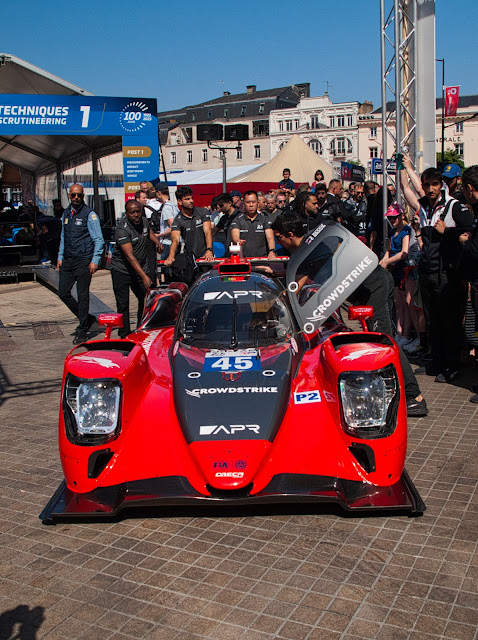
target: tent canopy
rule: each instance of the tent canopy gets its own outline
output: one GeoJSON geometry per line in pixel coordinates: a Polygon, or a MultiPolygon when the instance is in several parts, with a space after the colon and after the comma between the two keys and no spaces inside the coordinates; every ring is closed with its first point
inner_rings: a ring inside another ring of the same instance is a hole
{"type": "Polygon", "coordinates": [[[282,173],[284,168],[289,168],[291,171],[291,178],[296,184],[307,182],[310,184],[313,182],[315,172],[319,169],[323,172],[325,180],[327,183],[333,178],[333,170],[331,165],[324,160],[316,153],[295,133],[278,154],[267,163],[258,168],[243,174],[231,180],[232,183],[249,182],[279,182],[282,178],[282,173]]]}
{"type": "MultiPolygon", "coordinates": [[[[40,173],[63,161],[85,154],[94,153],[109,147],[113,150],[121,150],[121,137],[115,136],[64,136],[18,135],[14,136],[2,135],[0,139],[0,160],[14,167],[33,174],[40,173]]],[[[0,52],[0,94],[76,95],[92,96],[92,93],[43,70],[15,56],[0,52]]]]}

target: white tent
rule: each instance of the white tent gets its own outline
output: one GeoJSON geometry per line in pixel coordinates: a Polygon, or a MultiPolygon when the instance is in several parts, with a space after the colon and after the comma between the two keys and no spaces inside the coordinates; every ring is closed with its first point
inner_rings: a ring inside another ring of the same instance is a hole
{"type": "MultiPolygon", "coordinates": [[[[174,183],[178,185],[211,184],[217,184],[222,183],[223,177],[222,167],[220,168],[189,171],[178,172],[176,171],[168,172],[168,182],[174,183]]],[[[227,182],[235,181],[233,179],[239,175],[257,168],[257,165],[244,165],[246,166],[234,167],[227,167],[226,172],[227,182]]]]}
{"type": "Polygon", "coordinates": [[[271,159],[268,163],[232,179],[231,182],[235,183],[246,182],[279,182],[282,178],[282,172],[285,167],[291,169],[291,179],[297,184],[306,182],[312,184],[316,170],[320,169],[323,173],[327,183],[333,178],[333,169],[331,165],[324,160],[316,153],[295,133],[278,154],[271,159]]]}

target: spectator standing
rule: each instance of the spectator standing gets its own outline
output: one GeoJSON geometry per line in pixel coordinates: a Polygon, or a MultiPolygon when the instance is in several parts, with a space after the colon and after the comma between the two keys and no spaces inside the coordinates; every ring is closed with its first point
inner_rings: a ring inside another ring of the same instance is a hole
{"type": "MultiPolygon", "coordinates": [[[[157,246],[148,240],[147,243],[148,259],[148,263],[146,267],[149,276],[154,286],[157,284],[157,246]]],[[[139,190],[135,194],[135,200],[141,207],[142,213],[149,221],[156,210],[156,206],[154,207],[148,203],[149,201],[149,196],[148,191],[139,190]]],[[[150,191],[151,196],[156,194],[155,189],[150,191]]],[[[139,184],[147,184],[149,183],[142,182],[139,184]]],[[[160,205],[158,204],[158,210],[160,205]]]]}
{"type": "Polygon", "coordinates": [[[125,207],[125,215],[115,229],[115,247],[111,261],[111,272],[113,288],[118,312],[123,314],[123,327],[117,332],[122,339],[131,333],[129,306],[129,289],[133,292],[138,301],[137,324],[139,325],[142,316],[146,291],[151,286],[152,281],[148,274],[149,244],[159,245],[158,241],[139,203],[135,200],[129,200],[125,207]]]}
{"type": "Polygon", "coordinates": [[[231,190],[230,194],[233,200],[233,204],[236,210],[237,210],[242,213],[246,212],[245,211],[245,208],[244,203],[242,200],[242,195],[240,191],[236,190],[231,190]]]}
{"type": "Polygon", "coordinates": [[[265,196],[266,204],[264,212],[268,217],[271,216],[275,215],[278,210],[277,207],[277,199],[275,195],[269,193],[265,196]]]}
{"type": "MultiPolygon", "coordinates": [[[[136,192],[135,193],[135,199],[140,205],[143,211],[144,208],[148,203],[148,195],[147,191],[144,191],[140,190],[136,192]]],[[[152,213],[152,209],[148,208],[147,210],[142,212],[146,217],[148,219],[150,218],[152,213]]]]}
{"type": "Polygon", "coordinates": [[[144,207],[144,211],[143,211],[147,218],[151,219],[151,216],[161,208],[161,203],[158,198],[158,194],[156,188],[149,188],[147,191],[147,201],[144,207]]]}
{"type": "Polygon", "coordinates": [[[400,173],[403,194],[409,205],[416,214],[413,225],[421,252],[419,267],[419,283],[429,335],[429,344],[431,351],[431,363],[425,367],[423,372],[435,376],[435,382],[450,382],[459,375],[459,357],[463,339],[462,323],[464,315],[467,291],[466,283],[461,275],[458,262],[461,253],[459,238],[461,232],[472,228],[473,216],[467,208],[449,196],[444,188],[441,173],[437,168],[426,169],[421,176],[421,190],[425,195],[419,199],[410,186],[408,178],[418,187],[418,178],[411,165],[410,159],[404,156],[403,163],[405,168],[400,173]]]}
{"type": "Polygon", "coordinates": [[[324,183],[325,181],[324,175],[322,171],[321,170],[317,170],[314,175],[314,179],[311,186],[312,190],[315,194],[315,190],[318,183],[324,183]]]}
{"type": "Polygon", "coordinates": [[[274,234],[269,227],[267,217],[263,214],[258,212],[258,200],[256,191],[247,191],[244,195],[244,202],[246,209],[246,213],[238,215],[231,224],[231,238],[233,242],[241,244],[244,257],[261,257],[267,255],[270,260],[276,257],[274,234]]]}
{"type": "Polygon", "coordinates": [[[396,201],[387,210],[385,215],[392,228],[390,229],[389,238],[389,247],[386,252],[380,263],[383,268],[387,269],[392,273],[394,284],[394,300],[396,313],[397,329],[396,341],[402,348],[411,343],[411,320],[406,302],[405,289],[404,284],[406,276],[406,259],[409,254],[410,238],[412,231],[410,225],[404,223],[403,216],[403,209],[396,201]]]}
{"type": "Polygon", "coordinates": [[[283,192],[280,191],[277,196],[276,199],[276,205],[278,210],[281,211],[285,210],[288,205],[288,199],[287,195],[283,192]]]}
{"type": "Polygon", "coordinates": [[[330,205],[334,205],[332,217],[338,222],[343,223],[347,218],[347,213],[344,205],[341,199],[341,196],[343,192],[343,187],[341,181],[337,179],[332,179],[329,183],[327,195],[327,201],[330,205]]]}
{"type": "Polygon", "coordinates": [[[258,211],[261,213],[265,213],[266,205],[266,201],[264,193],[262,191],[258,191],[260,192],[257,192],[258,198],[258,211]]]}
{"type": "Polygon", "coordinates": [[[450,196],[456,199],[461,198],[462,192],[458,188],[460,179],[462,174],[460,166],[456,164],[449,164],[444,167],[442,173],[442,177],[447,189],[450,196]]]}
{"type": "Polygon", "coordinates": [[[157,198],[160,206],[157,212],[152,214],[151,223],[156,236],[160,243],[159,250],[161,253],[160,260],[166,260],[169,254],[171,243],[171,229],[174,218],[178,215],[179,211],[177,207],[171,202],[168,185],[164,182],[158,184],[156,188],[157,198]]]}
{"type": "Polygon", "coordinates": [[[59,272],[59,285],[58,294],[60,298],[79,320],[75,333],[73,344],[78,344],[84,341],[90,328],[95,321],[95,317],[89,314],[89,289],[92,275],[97,271],[104,247],[104,241],[98,215],[84,203],[84,191],[81,184],[73,184],[69,190],[70,204],[63,214],[57,265],[59,272]],[[71,289],[76,282],[78,302],[71,296],[71,289]]]}
{"type": "Polygon", "coordinates": [[[289,168],[285,168],[283,171],[283,178],[278,184],[278,188],[286,193],[289,197],[295,195],[296,186],[294,182],[291,178],[291,172],[289,168]]]}
{"type": "Polygon", "coordinates": [[[327,199],[327,187],[325,183],[318,183],[316,186],[315,194],[317,198],[319,206],[317,213],[318,224],[324,220],[328,220],[341,221],[341,202],[340,205],[336,198],[327,199]]]}

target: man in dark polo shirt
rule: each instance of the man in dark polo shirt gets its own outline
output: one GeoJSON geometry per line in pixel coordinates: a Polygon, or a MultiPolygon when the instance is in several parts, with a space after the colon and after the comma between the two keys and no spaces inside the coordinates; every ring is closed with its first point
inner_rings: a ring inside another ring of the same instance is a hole
{"type": "Polygon", "coordinates": [[[229,248],[231,241],[231,225],[234,220],[241,212],[234,207],[232,196],[226,192],[217,197],[217,204],[219,209],[223,215],[216,223],[212,232],[215,237],[215,241],[221,242],[224,244],[226,251],[226,255],[229,255],[229,248]]]}
{"type": "Polygon", "coordinates": [[[173,221],[171,228],[171,246],[169,256],[165,261],[165,266],[170,266],[174,261],[181,237],[183,238],[185,246],[185,252],[192,255],[196,258],[203,258],[207,261],[211,261],[214,259],[210,213],[207,209],[194,207],[193,196],[193,192],[191,188],[187,186],[180,186],[176,192],[176,198],[180,211],[173,221]]]}
{"type": "Polygon", "coordinates": [[[269,222],[267,218],[264,214],[258,212],[258,197],[256,191],[247,191],[244,195],[244,201],[246,212],[237,216],[231,224],[231,241],[242,244],[243,257],[267,257],[270,259],[276,258],[274,233],[269,227],[269,222]]]}
{"type": "Polygon", "coordinates": [[[146,290],[152,283],[150,276],[146,273],[147,269],[150,243],[154,243],[155,249],[159,249],[159,242],[151,228],[147,219],[142,214],[142,205],[136,200],[130,200],[126,203],[125,215],[117,226],[115,232],[116,245],[111,261],[111,275],[118,313],[123,313],[124,326],[118,332],[120,337],[124,338],[131,332],[129,310],[129,291],[130,287],[138,301],[137,323],[141,321],[146,290]]]}

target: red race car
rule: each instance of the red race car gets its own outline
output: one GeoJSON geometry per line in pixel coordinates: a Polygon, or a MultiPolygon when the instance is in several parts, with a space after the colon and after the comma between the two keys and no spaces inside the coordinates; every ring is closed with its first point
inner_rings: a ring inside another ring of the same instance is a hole
{"type": "MultiPolygon", "coordinates": [[[[141,326],[125,340],[111,339],[112,327],[121,326],[121,315],[103,315],[99,321],[107,327],[105,339],[88,342],[73,349],[65,360],[59,426],[59,448],[65,479],[39,516],[45,524],[68,518],[116,515],[124,507],[182,505],[242,505],[287,502],[334,502],[349,510],[397,510],[417,515],[426,508],[404,468],[407,443],[407,415],[398,348],[389,335],[348,330],[336,310],[378,265],[375,255],[339,224],[321,224],[292,255],[283,280],[256,270],[254,260],[229,259],[217,262],[189,288],[177,283],[149,291],[141,326]]],[[[369,308],[351,308],[351,315],[362,320],[373,311],[369,308]]]]}

